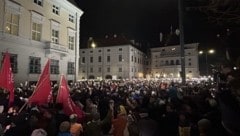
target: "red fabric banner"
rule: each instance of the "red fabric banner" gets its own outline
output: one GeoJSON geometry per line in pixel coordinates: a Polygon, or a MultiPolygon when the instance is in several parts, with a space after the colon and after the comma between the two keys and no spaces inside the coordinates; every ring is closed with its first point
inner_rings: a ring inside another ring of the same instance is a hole
{"type": "Polygon", "coordinates": [[[52,96],[51,91],[50,70],[50,60],[48,60],[45,66],[43,71],[40,76],[35,89],[32,95],[29,99],[28,103],[40,105],[44,104],[48,104],[50,101],[52,96]]]}
{"type": "Polygon", "coordinates": [[[13,104],[14,100],[14,83],[12,70],[10,60],[10,55],[7,51],[4,55],[4,58],[2,68],[0,72],[0,87],[9,91],[9,106],[11,106],[13,104]]]}
{"type": "Polygon", "coordinates": [[[77,114],[78,118],[79,121],[83,121],[85,115],[83,111],[74,103],[70,96],[69,89],[67,83],[67,82],[64,76],[62,75],[61,77],[58,93],[56,101],[56,103],[61,103],[63,106],[63,110],[66,115],[70,116],[72,114],[77,114]]]}

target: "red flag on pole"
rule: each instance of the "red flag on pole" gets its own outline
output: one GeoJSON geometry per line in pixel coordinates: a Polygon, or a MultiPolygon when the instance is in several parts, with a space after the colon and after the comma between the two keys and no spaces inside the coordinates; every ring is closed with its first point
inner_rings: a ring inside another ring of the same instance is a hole
{"type": "Polygon", "coordinates": [[[7,51],[4,56],[4,58],[2,68],[0,72],[0,87],[1,87],[9,91],[9,105],[10,107],[12,103],[13,105],[14,99],[14,83],[12,70],[10,60],[10,55],[7,51]]]}
{"type": "Polygon", "coordinates": [[[77,114],[78,118],[78,120],[83,121],[85,115],[83,111],[75,104],[71,98],[69,93],[69,89],[65,78],[62,74],[61,77],[58,93],[56,101],[57,103],[61,103],[63,106],[63,110],[66,115],[70,116],[72,114],[77,114]]]}
{"type": "Polygon", "coordinates": [[[51,92],[50,75],[50,70],[49,72],[50,66],[50,60],[48,60],[45,66],[43,71],[40,76],[35,89],[32,95],[29,99],[28,103],[33,103],[41,105],[42,104],[46,104],[50,102],[51,98],[52,94],[51,96],[51,92]]]}

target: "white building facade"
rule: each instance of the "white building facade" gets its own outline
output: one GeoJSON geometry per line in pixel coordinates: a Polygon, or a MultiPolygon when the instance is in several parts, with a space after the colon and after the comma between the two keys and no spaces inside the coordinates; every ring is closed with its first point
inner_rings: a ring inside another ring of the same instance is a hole
{"type": "Polygon", "coordinates": [[[84,49],[80,49],[80,66],[79,77],[82,79],[97,79],[101,80],[102,79],[124,79],[143,78],[144,66],[144,60],[145,54],[141,51],[133,46],[129,44],[130,45],[117,45],[105,47],[89,48],[84,49]]]}
{"type": "MultiPolygon", "coordinates": [[[[181,56],[180,47],[179,45],[176,45],[172,46],[166,46],[162,47],[154,48],[151,49],[151,76],[154,78],[180,78],[181,66],[181,56]]],[[[186,78],[190,78],[199,77],[199,65],[198,52],[198,48],[199,44],[197,43],[192,43],[190,44],[186,44],[184,45],[185,55],[185,66],[186,78]]]]}
{"type": "MultiPolygon", "coordinates": [[[[79,65],[78,67],[79,57],[79,36],[80,18],[83,13],[81,10],[67,0],[0,0],[0,47],[0,52],[3,53],[7,51],[11,54],[11,61],[15,83],[27,81],[37,81],[40,74],[49,58],[51,61],[50,68],[52,81],[58,81],[60,77],[60,74],[65,74],[68,80],[77,80],[79,65]]],[[[0,59],[2,60],[3,56],[1,53],[0,59]]]]}

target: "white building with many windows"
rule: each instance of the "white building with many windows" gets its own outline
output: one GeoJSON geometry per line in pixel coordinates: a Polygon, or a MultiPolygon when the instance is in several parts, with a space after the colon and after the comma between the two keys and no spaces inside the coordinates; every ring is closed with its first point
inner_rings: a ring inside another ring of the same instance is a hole
{"type": "MultiPolygon", "coordinates": [[[[101,44],[97,41],[95,42],[96,46],[95,48],[90,47],[84,49],[80,49],[80,69],[79,73],[81,79],[125,79],[142,78],[144,73],[144,57],[146,57],[146,55],[141,51],[135,47],[130,43],[113,42],[111,43],[115,43],[110,45],[108,44],[101,44]]],[[[112,41],[115,39],[109,39],[112,41]]],[[[119,40],[116,36],[115,38],[119,40]]]]}
{"type": "MultiPolygon", "coordinates": [[[[65,74],[68,80],[76,80],[78,75],[79,43],[79,36],[80,18],[83,13],[81,10],[67,0],[0,0],[0,50],[1,54],[7,51],[11,54],[11,62],[14,75],[14,79],[16,83],[27,81],[37,81],[39,75],[43,69],[48,58],[51,59],[51,80],[58,81],[60,77],[60,74],[65,74]]],[[[4,55],[0,55],[1,61],[4,55]]]]}
{"type": "MultiPolygon", "coordinates": [[[[154,48],[151,49],[151,76],[155,78],[159,78],[163,77],[170,78],[178,78],[180,77],[181,67],[181,62],[180,47],[179,45],[176,45],[172,46],[166,46],[162,47],[154,48]]],[[[191,78],[200,76],[199,75],[199,70],[198,51],[198,43],[193,43],[189,44],[185,44],[184,48],[185,52],[185,66],[186,78],[191,78]]]]}

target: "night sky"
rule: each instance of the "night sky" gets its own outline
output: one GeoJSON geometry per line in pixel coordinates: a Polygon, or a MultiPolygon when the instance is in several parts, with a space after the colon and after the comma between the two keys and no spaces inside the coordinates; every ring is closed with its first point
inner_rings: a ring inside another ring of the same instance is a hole
{"type": "MultiPolygon", "coordinates": [[[[159,39],[159,33],[162,32],[164,36],[169,35],[171,26],[173,31],[178,28],[178,19],[177,0],[76,0],[79,6],[84,12],[83,16],[81,18],[81,45],[82,47],[86,46],[86,42],[88,37],[99,38],[103,38],[107,35],[111,35],[115,34],[119,35],[123,35],[128,38],[140,42],[144,45],[150,45],[151,47],[155,47],[160,46],[159,39]]],[[[238,45],[240,42],[239,26],[231,26],[227,24],[223,25],[218,25],[208,20],[208,16],[201,12],[194,10],[188,10],[187,7],[192,6],[191,3],[185,2],[184,7],[184,25],[185,43],[197,42],[200,43],[200,48],[205,49],[214,48],[218,49],[229,48],[234,51],[239,48],[238,45]],[[217,34],[222,35],[217,39],[217,34]],[[229,32],[225,31],[230,28],[229,32]]]]}

